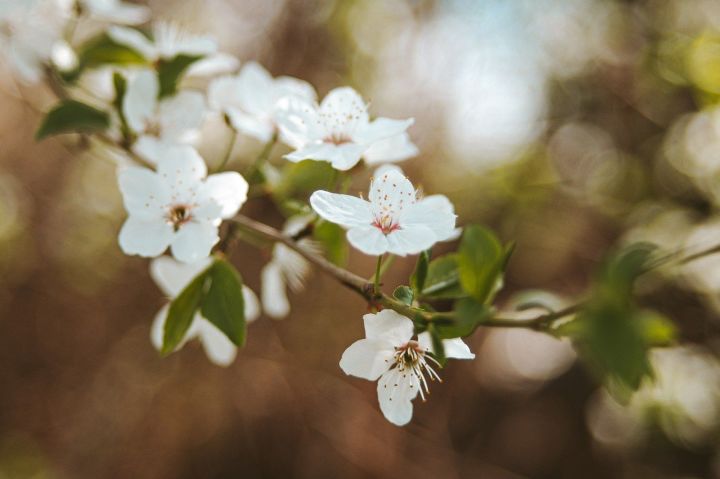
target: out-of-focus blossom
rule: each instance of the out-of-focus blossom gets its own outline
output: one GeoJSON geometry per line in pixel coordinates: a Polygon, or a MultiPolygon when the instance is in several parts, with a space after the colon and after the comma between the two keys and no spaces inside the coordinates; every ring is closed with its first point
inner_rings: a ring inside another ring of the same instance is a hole
{"type": "Polygon", "coordinates": [[[134,49],[145,57],[148,61],[153,62],[160,60],[170,60],[179,55],[198,56],[208,56],[217,52],[217,44],[212,38],[202,35],[196,35],[182,29],[174,23],[164,22],[153,23],[153,31],[152,40],[137,30],[131,28],[116,26],[108,29],[108,35],[116,42],[134,49]]]}
{"type": "MultiPolygon", "coordinates": [[[[305,281],[311,270],[309,262],[295,251],[280,243],[273,245],[271,261],[262,269],[261,276],[262,288],[261,295],[264,313],[273,318],[278,319],[286,317],[290,311],[290,305],[287,295],[288,286],[293,292],[298,292],[303,289],[305,281]]],[[[283,229],[283,233],[291,237],[299,233],[309,225],[315,215],[299,215],[288,219],[283,229]]],[[[316,243],[308,238],[302,238],[297,241],[301,246],[312,251],[318,250],[316,243]]]]}
{"type": "Polygon", "coordinates": [[[419,151],[417,147],[411,140],[407,132],[375,142],[363,153],[363,158],[368,165],[374,165],[384,163],[393,163],[403,161],[418,155],[419,151]]]}
{"type": "Polygon", "coordinates": [[[218,240],[218,228],[222,220],[232,217],[246,200],[248,185],[242,176],[235,172],[226,172],[206,177],[207,171],[204,161],[191,146],[178,146],[163,150],[161,156],[157,158],[157,172],[145,168],[129,167],[119,172],[118,179],[125,206],[129,216],[121,230],[119,238],[120,246],[126,254],[153,257],[161,255],[169,246],[174,257],[182,262],[191,263],[206,258],[218,240]]]}
{"type": "MultiPolygon", "coordinates": [[[[209,267],[212,262],[212,258],[206,258],[193,264],[181,263],[167,256],[163,256],[155,259],[151,262],[150,269],[151,276],[163,292],[171,299],[179,295],[186,286],[200,273],[209,267]]],[[[201,342],[209,359],[214,363],[220,366],[227,366],[233,362],[237,353],[237,347],[217,328],[198,312],[194,317],[191,325],[182,341],[178,345],[176,350],[180,349],[189,341],[196,338],[201,342]]],[[[164,327],[170,305],[166,305],[157,313],[151,329],[151,341],[158,351],[162,348],[164,327]]],[[[246,321],[251,322],[257,319],[260,314],[260,308],[258,300],[254,292],[248,287],[243,285],[244,312],[246,321]]]]}
{"type": "MultiPolygon", "coordinates": [[[[429,391],[428,380],[440,379],[432,364],[439,366],[436,361],[427,353],[432,351],[428,333],[421,334],[417,340],[413,340],[414,326],[410,319],[392,310],[387,309],[375,314],[367,314],[363,316],[366,338],[357,341],[347,348],[340,361],[340,366],[346,374],[373,381],[378,381],[377,390],[380,407],[387,420],[398,426],[406,425],[411,419],[413,412],[412,400],[420,393],[422,400],[429,391]]],[[[447,358],[473,359],[474,355],[463,341],[458,338],[443,341],[447,358]]]]}
{"type": "Polygon", "coordinates": [[[208,90],[208,99],[211,108],[226,114],[234,128],[263,142],[269,141],[278,131],[277,118],[279,108],[279,101],[285,97],[297,97],[302,100],[310,103],[316,101],[316,94],[314,89],[309,83],[295,78],[284,76],[274,78],[260,65],[254,62],[250,62],[245,64],[237,76],[229,76],[218,78],[211,83],[208,90]]]}
{"type": "Polygon", "coordinates": [[[435,196],[419,199],[413,186],[405,176],[396,169],[387,170],[379,177],[372,180],[368,196],[369,201],[353,196],[322,191],[315,191],[310,198],[311,207],[323,218],[348,229],[347,236],[349,242],[356,248],[369,255],[380,255],[388,252],[402,256],[419,253],[439,241],[447,240],[455,236],[455,215],[446,197],[435,196]]]}
{"type": "Polygon", "coordinates": [[[348,170],[357,164],[363,155],[375,143],[401,134],[413,123],[413,119],[401,120],[380,118],[370,121],[367,106],[364,101],[356,91],[348,87],[332,89],[319,105],[293,97],[281,100],[281,112],[278,116],[278,121],[284,140],[296,150],[284,157],[295,162],[307,159],[330,162],[337,170],[348,170]]]}
{"type": "Polygon", "coordinates": [[[16,71],[21,79],[31,84],[40,81],[43,75],[44,68],[51,60],[54,44],[61,39],[63,16],[56,3],[51,0],[26,0],[22,1],[6,1],[0,2],[0,58],[4,58],[16,71]]]}
{"type": "Polygon", "coordinates": [[[78,12],[81,15],[85,15],[92,19],[111,23],[129,25],[135,25],[143,23],[150,19],[150,9],[144,6],[125,2],[118,0],[58,0],[61,5],[70,13],[78,12]]]}
{"type": "Polygon", "coordinates": [[[185,143],[190,141],[201,125],[205,115],[205,101],[203,96],[200,92],[183,90],[170,97],[158,101],[159,87],[159,82],[156,74],[150,70],[141,70],[129,83],[122,107],[129,129],[138,136],[134,148],[137,153],[152,161],[154,157],[158,155],[158,150],[177,143],[185,143]]]}
{"type": "Polygon", "coordinates": [[[698,346],[681,346],[673,348],[651,350],[650,358],[655,376],[654,380],[646,379],[639,389],[632,397],[627,406],[622,406],[603,390],[599,392],[589,405],[587,417],[590,429],[597,440],[609,446],[622,447],[641,441],[654,426],[659,426],[668,438],[683,446],[697,446],[712,440],[720,425],[720,361],[710,352],[698,346]]]}

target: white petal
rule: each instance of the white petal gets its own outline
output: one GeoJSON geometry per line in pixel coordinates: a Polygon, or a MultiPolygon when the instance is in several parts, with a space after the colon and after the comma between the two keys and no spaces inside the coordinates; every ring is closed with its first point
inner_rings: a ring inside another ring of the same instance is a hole
{"type": "Polygon", "coordinates": [[[187,185],[198,182],[207,176],[207,168],[202,158],[194,148],[186,145],[173,145],[159,151],[160,155],[158,159],[158,173],[169,186],[182,185],[187,185]]]}
{"type": "MultiPolygon", "coordinates": [[[[443,342],[446,358],[463,359],[475,359],[475,354],[471,352],[469,348],[461,338],[456,338],[452,339],[444,339],[443,342]]],[[[425,332],[418,335],[418,342],[423,349],[434,353],[434,349],[432,345],[432,340],[430,334],[425,332]]]]}
{"type": "Polygon", "coordinates": [[[261,295],[264,312],[272,318],[279,319],[286,317],[290,311],[290,305],[287,296],[285,282],[281,267],[276,263],[271,261],[261,270],[261,295]]]}
{"type": "Polygon", "coordinates": [[[189,66],[185,74],[186,77],[208,77],[231,72],[236,70],[240,63],[238,59],[230,54],[221,53],[217,53],[198,60],[189,66]]]}
{"type": "Polygon", "coordinates": [[[145,257],[153,257],[158,256],[166,250],[172,239],[173,235],[173,227],[162,219],[156,220],[145,220],[130,216],[125,222],[120,232],[119,239],[119,244],[124,253],[130,255],[137,255],[145,257]]]}
{"type": "Polygon", "coordinates": [[[259,318],[261,311],[259,301],[255,293],[247,285],[243,285],[242,291],[244,304],[244,313],[246,322],[252,322],[259,318]]]}
{"type": "Polygon", "coordinates": [[[294,96],[305,100],[311,103],[315,102],[317,99],[317,94],[313,86],[308,82],[293,77],[285,76],[280,76],[275,79],[275,88],[277,97],[280,98],[287,96],[294,96]]]}
{"type": "Polygon", "coordinates": [[[126,210],[132,215],[148,219],[161,218],[164,213],[164,207],[170,199],[170,192],[166,185],[156,173],[146,168],[134,167],[128,167],[121,170],[118,174],[118,183],[126,210]]]}
{"type": "Polygon", "coordinates": [[[436,234],[428,227],[419,225],[403,226],[401,228],[390,233],[386,236],[388,245],[388,251],[399,256],[404,256],[410,254],[417,254],[431,247],[436,241],[436,234]]]}
{"type": "Polygon", "coordinates": [[[405,425],[412,419],[413,409],[412,401],[418,393],[420,385],[415,375],[401,372],[398,368],[394,368],[383,375],[378,382],[377,390],[380,408],[387,420],[396,425],[401,426],[405,425]]]}
{"type": "Polygon", "coordinates": [[[210,223],[199,223],[191,222],[181,226],[179,230],[175,235],[171,243],[171,249],[174,257],[180,261],[188,263],[197,262],[209,256],[211,249],[219,240],[217,232],[218,228],[210,223]]]}
{"type": "Polygon", "coordinates": [[[358,130],[363,130],[368,123],[369,119],[366,102],[363,99],[353,88],[347,87],[340,87],[332,90],[326,95],[320,105],[319,112],[323,116],[326,123],[335,124],[342,122],[345,126],[343,129],[349,133],[358,130]]]}
{"type": "Polygon", "coordinates": [[[356,226],[347,231],[347,238],[351,245],[365,254],[376,256],[383,254],[389,251],[389,246],[387,238],[377,227],[371,226],[356,226]]]}
{"type": "Polygon", "coordinates": [[[150,338],[152,343],[156,350],[160,351],[162,349],[164,334],[164,326],[167,316],[169,308],[169,303],[160,309],[156,315],[153,321],[150,332],[150,338]]]}
{"type": "Polygon", "coordinates": [[[386,207],[391,210],[399,212],[410,207],[412,203],[416,200],[416,192],[411,182],[407,179],[399,168],[391,168],[387,167],[377,169],[381,176],[374,176],[369,189],[368,198],[378,213],[386,207]]]}
{"type": "Polygon", "coordinates": [[[85,2],[84,4],[88,9],[90,14],[95,20],[106,21],[119,24],[132,25],[137,25],[146,22],[150,17],[150,11],[146,6],[134,5],[117,1],[96,1],[92,2],[85,2]]]}
{"type": "Polygon", "coordinates": [[[402,227],[409,227],[422,226],[430,228],[434,233],[438,241],[443,241],[448,239],[454,235],[455,229],[456,216],[452,205],[448,199],[442,195],[434,195],[421,199],[415,204],[403,210],[400,216],[399,222],[402,227]]]}
{"type": "Polygon", "coordinates": [[[365,126],[360,126],[353,135],[353,140],[358,143],[369,144],[401,134],[410,126],[414,123],[414,119],[399,120],[384,118],[378,118],[365,126]]]}
{"type": "Polygon", "coordinates": [[[175,297],[199,274],[208,268],[212,261],[209,257],[194,263],[183,263],[176,260],[169,256],[161,256],[153,260],[150,264],[150,275],[163,292],[171,298],[175,297]]]}
{"type": "Polygon", "coordinates": [[[367,314],[363,316],[366,337],[369,339],[383,339],[388,341],[394,346],[403,346],[411,339],[414,333],[414,326],[412,320],[390,309],[385,309],[376,314],[367,314]]]}
{"type": "Polygon", "coordinates": [[[272,113],[276,102],[274,80],[270,74],[260,64],[251,61],[245,64],[240,71],[237,77],[237,93],[239,97],[242,110],[252,115],[269,117],[272,113]]]}
{"type": "Polygon", "coordinates": [[[264,143],[266,143],[271,139],[275,132],[275,127],[269,118],[254,116],[235,108],[228,108],[226,112],[232,125],[235,129],[264,143]]]}
{"type": "Polygon", "coordinates": [[[132,48],[142,55],[149,61],[153,61],[157,59],[157,52],[154,45],[152,43],[147,37],[137,30],[130,28],[117,26],[113,26],[108,29],[107,33],[114,42],[132,48]]]}
{"type": "Polygon", "coordinates": [[[227,75],[212,80],[208,86],[207,91],[207,95],[209,107],[215,111],[225,111],[227,107],[236,103],[235,99],[236,85],[237,81],[235,77],[227,75]]]}
{"type": "Polygon", "coordinates": [[[147,121],[155,116],[159,86],[155,73],[149,70],[143,70],[134,77],[130,82],[123,100],[123,112],[130,128],[136,133],[140,133],[145,130],[147,121]]]}
{"type": "Polygon", "coordinates": [[[202,344],[207,355],[211,362],[219,366],[226,367],[230,365],[235,359],[237,354],[237,347],[228,339],[226,335],[206,319],[201,317],[196,319],[194,323],[197,323],[196,336],[202,344]]]}
{"type": "Polygon", "coordinates": [[[133,145],[133,151],[151,164],[156,166],[159,158],[163,157],[164,153],[164,150],[177,145],[174,143],[166,142],[161,140],[156,137],[147,135],[140,135],[133,145]]]}
{"type": "Polygon", "coordinates": [[[168,140],[183,141],[188,134],[199,128],[202,124],[206,112],[204,96],[201,93],[193,91],[181,91],[175,95],[160,102],[158,110],[158,118],[161,125],[161,130],[163,139],[168,140]]]}
{"type": "Polygon", "coordinates": [[[330,222],[335,223],[344,227],[363,226],[368,226],[372,224],[373,220],[369,203],[361,198],[353,196],[333,193],[321,190],[313,193],[310,198],[310,203],[314,211],[323,218],[330,222]]]}
{"type": "Polygon", "coordinates": [[[212,175],[206,179],[205,184],[206,194],[216,202],[221,208],[221,217],[226,219],[234,216],[247,199],[248,185],[247,181],[237,172],[226,172],[212,175]]]}
{"type": "Polygon", "coordinates": [[[366,148],[366,146],[353,143],[346,143],[339,145],[328,145],[332,148],[327,151],[331,154],[326,157],[328,158],[319,157],[315,159],[330,161],[333,167],[334,168],[341,171],[346,171],[354,167],[360,160],[366,148]]]}
{"type": "Polygon", "coordinates": [[[377,380],[381,375],[387,371],[393,363],[394,348],[392,344],[387,341],[380,339],[362,339],[355,342],[346,349],[343,354],[339,363],[342,370],[347,374],[373,381],[377,380]]]}
{"type": "Polygon", "coordinates": [[[294,148],[301,148],[309,142],[318,141],[322,140],[325,134],[325,130],[321,125],[317,109],[317,105],[309,101],[296,96],[288,96],[279,100],[275,109],[275,120],[280,130],[283,141],[294,148]]]}
{"type": "Polygon", "coordinates": [[[373,142],[363,155],[365,162],[369,165],[394,162],[399,162],[417,156],[419,153],[417,146],[411,141],[407,133],[403,132],[402,134],[393,136],[385,139],[373,142]]]}

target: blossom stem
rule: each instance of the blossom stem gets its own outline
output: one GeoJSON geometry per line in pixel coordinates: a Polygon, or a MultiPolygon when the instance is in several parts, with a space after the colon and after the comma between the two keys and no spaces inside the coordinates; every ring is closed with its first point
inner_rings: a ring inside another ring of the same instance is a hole
{"type": "Polygon", "coordinates": [[[223,156],[221,163],[216,167],[215,172],[219,172],[223,170],[228,162],[231,156],[235,146],[238,136],[238,131],[234,128],[231,127],[231,132],[232,130],[231,136],[223,156]]]}
{"type": "Polygon", "coordinates": [[[265,145],[251,166],[246,173],[245,177],[249,179],[256,175],[260,175],[264,180],[264,176],[262,172],[262,166],[269,158],[273,148],[277,141],[278,137],[277,131],[272,137],[265,145]]]}
{"type": "Polygon", "coordinates": [[[374,294],[377,295],[380,293],[380,281],[382,273],[381,274],[381,269],[383,261],[383,255],[379,255],[377,258],[376,268],[375,273],[373,287],[374,294]]]}

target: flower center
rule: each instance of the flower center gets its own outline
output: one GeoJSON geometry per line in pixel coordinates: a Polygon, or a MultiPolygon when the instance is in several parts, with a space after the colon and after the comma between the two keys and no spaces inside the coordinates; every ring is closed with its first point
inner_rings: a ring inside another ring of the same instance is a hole
{"type": "Polygon", "coordinates": [[[422,400],[425,400],[425,393],[429,393],[429,388],[426,376],[432,381],[437,380],[442,382],[441,378],[428,361],[429,360],[439,367],[441,365],[431,356],[427,355],[425,351],[416,340],[412,340],[400,347],[396,347],[394,355],[395,367],[402,375],[411,374],[416,378],[419,385],[419,392],[422,400]]]}
{"type": "Polygon", "coordinates": [[[324,143],[327,143],[336,145],[340,145],[352,142],[352,139],[346,133],[340,132],[334,132],[327,136],[323,139],[324,143]]]}
{"type": "Polygon", "coordinates": [[[191,209],[188,205],[174,205],[170,210],[167,215],[167,220],[173,227],[175,231],[178,231],[181,226],[192,220],[191,209]]]}
{"type": "Polygon", "coordinates": [[[160,123],[156,120],[148,119],[146,122],[144,132],[147,135],[155,137],[160,137],[162,132],[162,127],[160,123]]]}
{"type": "Polygon", "coordinates": [[[395,223],[393,214],[390,212],[384,214],[378,218],[374,221],[373,226],[374,226],[381,230],[382,233],[386,235],[392,232],[400,229],[400,224],[395,223]]]}

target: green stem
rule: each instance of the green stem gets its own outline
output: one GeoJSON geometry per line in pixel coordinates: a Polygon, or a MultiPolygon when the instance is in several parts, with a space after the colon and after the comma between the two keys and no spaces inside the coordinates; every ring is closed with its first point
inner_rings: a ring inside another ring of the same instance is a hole
{"type": "Polygon", "coordinates": [[[373,285],[373,290],[375,295],[378,295],[380,291],[380,281],[382,274],[381,270],[383,259],[383,255],[377,256],[376,268],[373,285]]]}
{"type": "Polygon", "coordinates": [[[258,173],[262,175],[261,169],[264,162],[268,160],[271,152],[278,139],[278,135],[276,132],[269,141],[265,145],[258,156],[256,158],[254,162],[248,170],[245,176],[247,179],[251,178],[258,173]]]}
{"type": "Polygon", "coordinates": [[[238,137],[238,132],[235,128],[231,128],[232,133],[221,162],[215,170],[215,172],[219,172],[223,170],[228,162],[232,154],[236,141],[238,137]]]}

